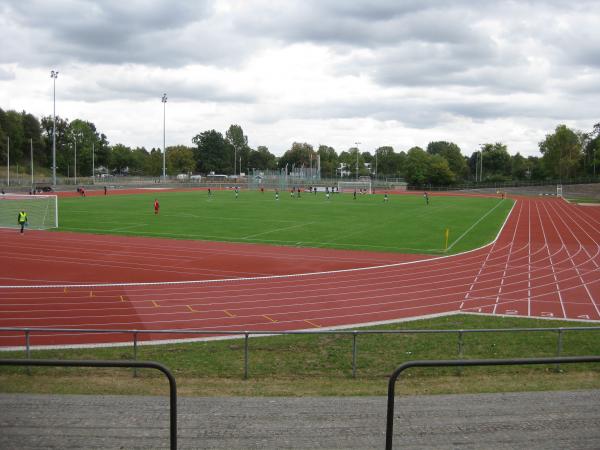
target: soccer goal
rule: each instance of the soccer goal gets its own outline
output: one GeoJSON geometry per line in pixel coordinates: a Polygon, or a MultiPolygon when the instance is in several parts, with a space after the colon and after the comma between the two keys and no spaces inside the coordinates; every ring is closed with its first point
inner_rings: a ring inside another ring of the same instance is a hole
{"type": "Polygon", "coordinates": [[[10,194],[0,194],[0,228],[15,228],[19,227],[17,217],[20,211],[26,211],[28,218],[28,228],[40,230],[58,227],[58,208],[56,195],[32,195],[10,194]]]}
{"type": "Polygon", "coordinates": [[[372,188],[370,180],[365,180],[361,181],[356,181],[352,182],[348,181],[338,181],[338,188],[339,192],[352,192],[356,191],[358,192],[362,190],[370,194],[372,193],[372,188]]]}

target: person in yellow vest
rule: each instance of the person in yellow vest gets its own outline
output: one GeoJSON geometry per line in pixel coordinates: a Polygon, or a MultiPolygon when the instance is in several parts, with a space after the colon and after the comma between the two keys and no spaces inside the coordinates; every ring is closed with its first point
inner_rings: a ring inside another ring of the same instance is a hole
{"type": "Polygon", "coordinates": [[[18,223],[20,226],[20,232],[22,233],[24,232],[24,228],[26,225],[28,220],[27,215],[28,214],[24,211],[20,211],[18,214],[18,223]]]}

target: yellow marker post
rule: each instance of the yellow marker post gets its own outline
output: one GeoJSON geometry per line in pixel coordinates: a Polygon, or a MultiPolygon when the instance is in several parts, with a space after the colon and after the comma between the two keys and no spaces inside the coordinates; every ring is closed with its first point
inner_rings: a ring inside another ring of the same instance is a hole
{"type": "Polygon", "coordinates": [[[445,233],[445,249],[446,251],[448,247],[449,233],[449,228],[446,228],[445,233]]]}

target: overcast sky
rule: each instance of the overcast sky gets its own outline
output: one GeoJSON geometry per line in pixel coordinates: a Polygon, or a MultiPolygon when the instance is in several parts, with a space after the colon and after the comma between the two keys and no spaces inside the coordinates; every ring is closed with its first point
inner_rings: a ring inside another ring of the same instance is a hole
{"type": "Polygon", "coordinates": [[[39,117],[52,114],[52,69],[60,71],[56,85],[56,115],[92,121],[114,143],[132,146],[162,147],[163,115],[162,94],[166,91],[166,145],[191,145],[192,136],[212,128],[225,133],[230,124],[241,124],[252,148],[263,144],[279,156],[295,141],[330,145],[340,152],[356,145],[371,152],[379,146],[392,145],[397,152],[438,140],[454,141],[469,156],[481,143],[504,142],[512,154],[538,155],[538,143],[560,123],[588,132],[600,119],[600,2],[583,0],[510,1],[334,0],[189,0],[3,0],[0,6],[0,108],[29,111],[39,117]]]}

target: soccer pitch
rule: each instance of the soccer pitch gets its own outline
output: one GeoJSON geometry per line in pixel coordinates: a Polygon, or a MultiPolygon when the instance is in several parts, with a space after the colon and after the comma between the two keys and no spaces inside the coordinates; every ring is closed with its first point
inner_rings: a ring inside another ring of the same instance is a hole
{"type": "Polygon", "coordinates": [[[432,196],[427,206],[422,195],[391,195],[385,203],[383,194],[359,195],[354,199],[352,194],[334,194],[328,201],[323,193],[314,194],[302,193],[300,198],[290,197],[290,192],[281,192],[277,201],[273,192],[241,191],[237,200],[234,191],[213,191],[210,197],[206,191],[182,192],[161,191],[134,195],[89,196],[85,198],[61,198],[59,202],[60,230],[67,231],[183,239],[238,242],[293,246],[335,248],[375,251],[440,254],[460,252],[484,245],[494,239],[514,202],[508,199],[468,197],[432,196]],[[155,197],[160,203],[160,213],[155,216],[153,206],[155,197]],[[449,229],[448,249],[445,253],[445,229],[449,229]]]}

